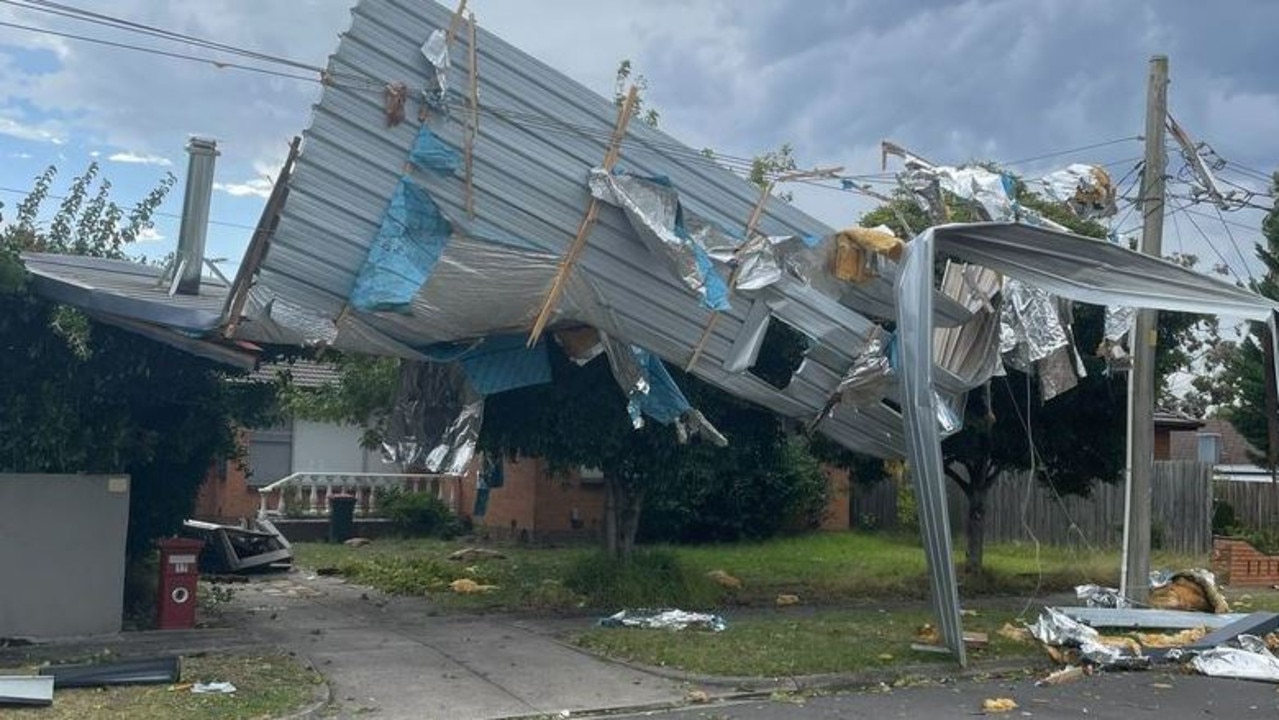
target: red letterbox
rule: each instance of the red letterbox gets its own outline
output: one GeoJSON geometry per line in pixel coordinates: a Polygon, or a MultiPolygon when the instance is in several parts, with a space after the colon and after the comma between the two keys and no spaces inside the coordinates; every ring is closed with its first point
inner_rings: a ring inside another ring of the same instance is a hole
{"type": "Polygon", "coordinates": [[[195,624],[198,578],[198,555],[204,543],[200,540],[181,538],[159,539],[160,559],[160,574],[158,608],[158,629],[192,629],[195,624]]]}

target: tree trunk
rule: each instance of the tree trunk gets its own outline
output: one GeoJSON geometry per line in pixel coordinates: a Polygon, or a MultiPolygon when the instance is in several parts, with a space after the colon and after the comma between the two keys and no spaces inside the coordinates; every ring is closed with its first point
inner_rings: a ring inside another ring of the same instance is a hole
{"type": "Polygon", "coordinates": [[[623,510],[619,519],[619,535],[618,542],[620,557],[623,561],[629,561],[632,557],[645,493],[639,490],[629,490],[623,489],[624,499],[622,506],[623,510]]]}
{"type": "Polygon", "coordinates": [[[993,483],[994,478],[990,477],[988,461],[982,461],[975,463],[964,463],[964,468],[968,481],[962,485],[968,504],[968,514],[966,528],[966,570],[970,573],[978,573],[983,569],[984,559],[985,524],[988,492],[993,483]]]}
{"type": "Polygon", "coordinates": [[[614,557],[618,556],[619,550],[617,542],[618,537],[617,486],[619,482],[615,474],[606,471],[604,477],[604,520],[602,536],[602,545],[605,552],[609,555],[614,557]]]}
{"type": "Polygon", "coordinates": [[[980,477],[970,483],[970,489],[967,494],[968,506],[968,514],[966,532],[966,570],[970,573],[978,573],[983,569],[984,554],[986,503],[989,484],[980,477]]]}

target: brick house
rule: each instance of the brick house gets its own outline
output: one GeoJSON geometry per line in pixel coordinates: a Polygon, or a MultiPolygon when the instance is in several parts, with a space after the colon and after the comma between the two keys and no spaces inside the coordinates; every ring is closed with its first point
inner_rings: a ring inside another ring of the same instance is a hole
{"type": "MultiPolygon", "coordinates": [[[[294,473],[326,472],[399,474],[398,467],[383,463],[379,453],[361,448],[359,427],[292,420],[278,427],[242,430],[242,445],[247,451],[243,458],[222,460],[212,466],[200,488],[193,513],[196,519],[232,523],[258,514],[260,499],[259,489],[294,473]]],[[[552,474],[546,462],[536,457],[503,461],[503,486],[489,490],[487,500],[478,506],[477,469],[474,465],[463,477],[441,489],[441,496],[455,511],[494,537],[534,541],[597,538],[604,521],[604,487],[602,473],[586,468],[564,474],[552,474]]],[[[850,491],[847,471],[823,468],[831,495],[821,529],[842,530],[849,529],[850,491]]],[[[334,368],[298,360],[289,368],[295,386],[315,389],[338,379],[334,368]]],[[[278,369],[266,366],[251,376],[258,381],[273,380],[278,369]]]]}
{"type": "Polygon", "coordinates": [[[1253,457],[1259,453],[1227,419],[1211,418],[1199,422],[1200,426],[1193,430],[1172,432],[1170,436],[1169,459],[1178,460],[1196,460],[1214,465],[1214,476],[1220,480],[1243,482],[1271,482],[1271,473],[1253,461],[1253,457]]]}

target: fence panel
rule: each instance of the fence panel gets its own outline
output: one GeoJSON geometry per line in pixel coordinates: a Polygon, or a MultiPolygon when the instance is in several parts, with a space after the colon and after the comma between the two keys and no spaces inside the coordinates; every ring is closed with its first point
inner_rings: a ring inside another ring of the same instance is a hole
{"type": "MultiPolygon", "coordinates": [[[[1035,540],[1048,545],[1115,548],[1122,544],[1125,490],[1121,483],[1099,483],[1088,498],[1056,493],[1052,488],[1022,472],[1007,473],[991,490],[987,499],[986,537],[990,542],[1029,541],[1035,540]]],[[[1155,463],[1152,485],[1152,531],[1157,547],[1186,554],[1204,554],[1211,550],[1212,497],[1211,466],[1195,462],[1171,461],[1155,463]]],[[[883,482],[869,488],[853,488],[853,526],[869,528],[897,528],[897,488],[892,482],[883,482]]],[[[1268,518],[1268,522],[1279,520],[1279,485],[1231,483],[1248,486],[1243,492],[1231,487],[1230,500],[1241,520],[1245,519],[1241,508],[1246,507],[1249,521],[1255,516],[1268,518]]],[[[948,482],[948,501],[952,530],[961,537],[967,525],[967,501],[955,484],[948,482]]],[[[1219,483],[1217,497],[1223,498],[1219,483]]]]}

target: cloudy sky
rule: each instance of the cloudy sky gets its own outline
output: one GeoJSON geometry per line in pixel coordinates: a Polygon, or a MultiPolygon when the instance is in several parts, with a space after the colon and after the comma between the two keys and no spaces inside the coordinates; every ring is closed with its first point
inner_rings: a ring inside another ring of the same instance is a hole
{"type": "MultiPolygon", "coordinates": [[[[1140,157],[1148,58],[1158,52],[1171,57],[1170,104],[1180,123],[1229,162],[1221,177],[1263,191],[1261,176],[1279,166],[1279,2],[1264,0],[985,0],[804,0],[471,0],[480,24],[601,93],[611,94],[617,61],[629,57],[648,80],[648,102],[661,110],[663,128],[692,146],[745,157],[790,142],[802,166],[843,165],[850,174],[879,172],[879,141],[889,138],[939,163],[994,159],[1031,176],[1073,161],[1103,163],[1122,177],[1140,157]],[[1103,142],[1103,147],[1034,159],[1103,142]]],[[[184,141],[191,133],[213,136],[221,143],[209,254],[238,260],[290,137],[305,127],[319,87],[313,82],[273,77],[97,45],[41,32],[0,26],[0,196],[6,216],[43,167],[56,163],[65,179],[97,159],[125,202],[141,197],[167,171],[184,174],[184,141]]],[[[110,3],[64,0],[73,6],[322,66],[348,22],[350,0],[114,0],[110,3]]],[[[1174,215],[1164,249],[1193,251],[1215,264],[1224,258],[1241,277],[1257,269],[1250,256],[1261,212],[1238,211],[1225,226],[1207,205],[1174,215]]],[[[0,22],[212,57],[217,55],[38,12],[25,0],[0,0],[0,22]]],[[[847,192],[801,187],[795,201],[831,225],[852,224],[868,204],[847,192]]],[[[180,186],[164,205],[153,237],[137,250],[156,257],[171,249],[182,201],[180,186]]]]}

